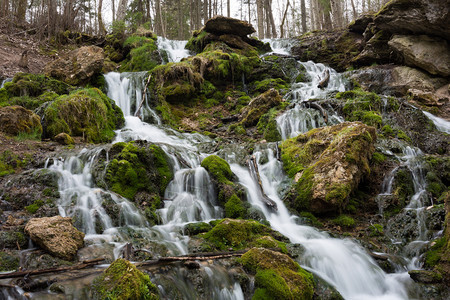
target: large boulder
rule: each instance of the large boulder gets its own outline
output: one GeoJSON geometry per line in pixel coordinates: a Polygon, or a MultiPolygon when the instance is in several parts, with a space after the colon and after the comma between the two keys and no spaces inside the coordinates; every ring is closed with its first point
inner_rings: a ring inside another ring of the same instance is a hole
{"type": "Polygon", "coordinates": [[[241,121],[244,126],[248,127],[256,125],[261,116],[268,112],[270,108],[274,107],[280,104],[283,100],[278,91],[272,88],[259,96],[253,99],[243,111],[241,114],[241,121]]]}
{"type": "Polygon", "coordinates": [[[31,134],[35,133],[40,136],[42,132],[42,128],[39,116],[27,109],[21,106],[8,106],[0,108],[0,131],[12,135],[16,135],[20,133],[24,133],[31,134]]]}
{"type": "Polygon", "coordinates": [[[43,120],[44,130],[44,135],[49,138],[53,138],[57,135],[64,132],[72,136],[82,136],[89,142],[97,143],[110,141],[115,136],[115,130],[123,126],[124,122],[123,114],[120,108],[110,99],[99,90],[95,88],[79,90],[69,95],[60,96],[45,108],[43,120]]]}
{"type": "Polygon", "coordinates": [[[421,36],[401,35],[394,35],[388,43],[390,47],[391,47],[402,55],[404,59],[404,63],[409,66],[416,67],[425,70],[434,75],[440,75],[445,77],[450,76],[450,49],[446,40],[439,38],[435,38],[422,35],[421,36]]]}
{"type": "Polygon", "coordinates": [[[369,162],[374,151],[374,143],[376,139],[376,132],[374,128],[359,122],[345,122],[337,125],[314,129],[306,133],[284,141],[281,145],[282,158],[286,172],[295,182],[293,189],[287,196],[287,200],[291,207],[298,211],[307,210],[317,214],[338,213],[346,206],[349,196],[357,187],[363,176],[369,172],[369,162]]]}
{"type": "Polygon", "coordinates": [[[58,59],[48,64],[44,69],[45,74],[63,81],[72,85],[80,85],[85,84],[96,75],[100,74],[102,71],[105,55],[102,48],[95,46],[85,46],[78,49],[73,50],[65,56],[58,59]]]}
{"type": "Polygon", "coordinates": [[[60,258],[67,260],[73,260],[76,256],[77,252],[84,244],[84,234],[76,229],[72,224],[72,219],[69,217],[53,216],[55,217],[34,218],[28,221],[25,227],[25,231],[30,237],[32,241],[51,254],[60,258]]]}
{"type": "Polygon", "coordinates": [[[220,35],[226,34],[230,34],[242,37],[244,37],[255,32],[256,31],[251,24],[246,21],[231,18],[218,15],[212,18],[207,21],[204,27],[205,31],[215,34],[220,35]]]}
{"type": "Polygon", "coordinates": [[[432,36],[438,36],[450,40],[450,15],[450,6],[448,0],[394,0],[385,5],[375,17],[374,22],[379,29],[388,31],[395,34],[413,34],[417,35],[424,34],[432,36]]]}
{"type": "Polygon", "coordinates": [[[291,258],[288,255],[267,249],[261,248],[252,248],[242,256],[241,262],[246,270],[250,273],[255,275],[255,291],[252,299],[313,299],[314,285],[312,275],[303,269],[291,258]]]}
{"type": "Polygon", "coordinates": [[[159,299],[158,289],[151,281],[148,275],[139,270],[132,264],[128,261],[119,258],[113,263],[98,277],[93,282],[94,299],[143,299],[154,300],[159,299]]]}

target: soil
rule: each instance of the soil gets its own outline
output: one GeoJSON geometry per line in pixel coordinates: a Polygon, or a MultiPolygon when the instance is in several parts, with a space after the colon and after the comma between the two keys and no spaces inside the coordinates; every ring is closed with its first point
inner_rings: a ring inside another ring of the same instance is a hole
{"type": "Polygon", "coordinates": [[[0,80],[13,77],[17,73],[21,72],[34,73],[42,73],[44,66],[54,58],[50,53],[46,53],[51,47],[44,42],[39,40],[37,36],[28,34],[30,27],[26,25],[19,27],[13,27],[3,19],[0,19],[0,80]],[[18,63],[25,49],[28,51],[28,68],[19,67],[18,63]]]}

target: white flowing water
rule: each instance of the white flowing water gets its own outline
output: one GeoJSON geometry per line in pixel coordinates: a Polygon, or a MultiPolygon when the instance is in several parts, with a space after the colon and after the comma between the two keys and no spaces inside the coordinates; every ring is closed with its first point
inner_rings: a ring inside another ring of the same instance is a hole
{"type": "Polygon", "coordinates": [[[265,43],[269,43],[271,47],[272,51],[273,52],[264,55],[277,54],[290,55],[290,49],[292,46],[292,40],[288,39],[263,39],[262,41],[265,43]]]}
{"type": "Polygon", "coordinates": [[[294,137],[301,133],[305,133],[311,129],[327,125],[331,125],[343,122],[342,118],[335,114],[332,110],[328,110],[328,123],[325,122],[323,117],[318,110],[309,108],[307,101],[313,99],[321,100],[326,98],[326,96],[333,92],[341,92],[345,91],[346,82],[343,77],[334,70],[322,64],[316,64],[310,61],[302,64],[305,68],[310,81],[295,83],[293,84],[290,92],[286,94],[285,98],[290,99],[295,106],[281,115],[277,119],[278,128],[283,140],[289,138],[294,137]],[[324,76],[326,70],[330,71],[330,79],[327,87],[323,88],[318,87],[319,82],[324,76]]]}
{"type": "Polygon", "coordinates": [[[182,59],[189,56],[190,55],[190,51],[184,48],[186,47],[187,41],[177,40],[170,40],[162,37],[158,37],[157,42],[158,48],[160,51],[164,51],[167,55],[168,60],[164,63],[171,62],[178,62],[182,59]]]}
{"type": "MultiPolygon", "coordinates": [[[[321,277],[336,288],[345,299],[407,299],[408,297],[403,283],[410,281],[408,273],[396,274],[386,274],[360,246],[351,240],[345,239],[344,240],[332,238],[327,234],[319,231],[312,227],[298,224],[296,216],[290,214],[278,194],[277,188],[281,185],[285,177],[283,173],[281,162],[277,160],[272,150],[267,150],[269,161],[265,164],[259,166],[262,185],[267,196],[276,202],[278,208],[276,212],[267,209],[257,195],[258,188],[257,183],[253,180],[249,170],[237,164],[231,164],[232,171],[238,176],[240,182],[247,190],[248,200],[262,211],[273,229],[278,231],[289,238],[291,242],[300,244],[306,249],[299,261],[302,266],[321,277]]],[[[261,152],[253,153],[257,158],[261,157],[261,152]]]]}
{"type": "Polygon", "coordinates": [[[450,122],[444,119],[438,117],[428,112],[424,111],[423,112],[435,125],[437,129],[448,134],[450,134],[450,122]]]}
{"type": "Polygon", "coordinates": [[[0,88],[3,88],[5,83],[10,82],[12,82],[13,79],[11,78],[7,78],[3,80],[2,81],[0,85],[0,88]]]}

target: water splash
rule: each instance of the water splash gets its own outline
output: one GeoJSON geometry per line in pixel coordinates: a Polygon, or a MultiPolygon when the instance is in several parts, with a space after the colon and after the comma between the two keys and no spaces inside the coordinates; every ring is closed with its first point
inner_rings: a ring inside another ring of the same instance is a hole
{"type": "Polygon", "coordinates": [[[158,49],[163,52],[167,54],[168,61],[165,61],[165,63],[170,62],[179,62],[184,58],[189,56],[190,55],[190,51],[184,48],[186,47],[187,41],[171,40],[162,37],[158,37],[157,41],[158,49]]]}
{"type": "Polygon", "coordinates": [[[265,55],[275,54],[290,55],[290,49],[291,49],[293,45],[293,41],[290,39],[263,39],[262,41],[265,43],[269,43],[271,47],[272,50],[273,51],[265,55]]]}
{"type": "Polygon", "coordinates": [[[448,134],[450,134],[450,122],[444,119],[438,117],[428,112],[424,111],[423,112],[435,125],[438,130],[444,132],[448,134]]]}

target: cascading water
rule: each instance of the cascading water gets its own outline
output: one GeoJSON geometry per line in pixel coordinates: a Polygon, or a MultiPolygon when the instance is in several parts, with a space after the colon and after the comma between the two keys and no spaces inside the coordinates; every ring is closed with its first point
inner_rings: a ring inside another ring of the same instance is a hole
{"type": "Polygon", "coordinates": [[[3,80],[2,81],[0,85],[0,88],[3,88],[5,83],[13,81],[12,80],[12,78],[7,78],[3,80]]]}
{"type": "MultiPolygon", "coordinates": [[[[276,158],[272,150],[266,150],[269,159],[267,163],[259,166],[261,180],[266,195],[276,202],[278,208],[276,212],[268,210],[257,196],[258,187],[248,170],[237,164],[231,164],[232,171],[238,176],[240,182],[247,190],[247,196],[252,205],[257,206],[264,214],[272,228],[280,232],[289,238],[292,243],[300,244],[305,248],[305,252],[302,256],[300,262],[303,266],[336,287],[345,299],[407,299],[407,294],[403,285],[398,282],[407,282],[409,278],[408,273],[386,275],[359,245],[349,240],[343,240],[331,238],[326,234],[311,227],[297,224],[297,217],[290,215],[284,204],[279,198],[277,189],[285,178],[281,163],[276,158]]],[[[258,151],[253,154],[258,158],[263,154],[258,151]]]]}
{"type": "Polygon", "coordinates": [[[263,39],[262,41],[265,43],[269,43],[273,52],[264,55],[269,55],[275,53],[275,54],[290,55],[290,49],[292,46],[292,41],[289,39],[263,39]]]}
{"type": "Polygon", "coordinates": [[[423,112],[435,125],[437,129],[448,134],[450,134],[450,122],[444,119],[438,117],[428,112],[424,111],[423,112]]]}
{"type": "Polygon", "coordinates": [[[159,51],[164,52],[167,56],[167,61],[165,61],[165,63],[170,62],[178,62],[182,59],[189,56],[190,55],[190,51],[184,48],[186,47],[187,41],[177,40],[170,40],[162,37],[158,37],[157,42],[159,51]]]}
{"type": "MultiPolygon", "coordinates": [[[[332,69],[322,64],[316,64],[310,61],[305,63],[301,63],[305,68],[307,76],[310,80],[306,82],[301,82],[293,84],[290,92],[286,94],[285,98],[290,99],[294,106],[293,108],[280,115],[277,119],[278,128],[281,134],[283,140],[311,130],[311,129],[327,125],[324,117],[318,110],[309,108],[312,104],[308,104],[308,100],[313,99],[322,100],[331,92],[341,92],[345,91],[345,81],[342,76],[332,69]],[[330,77],[327,87],[323,88],[317,87],[326,70],[328,70],[330,77]]],[[[328,120],[328,124],[331,125],[343,122],[343,119],[335,114],[330,108],[327,113],[328,120]]]]}

